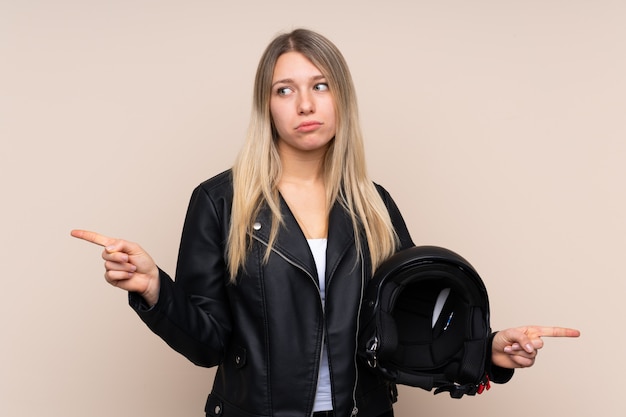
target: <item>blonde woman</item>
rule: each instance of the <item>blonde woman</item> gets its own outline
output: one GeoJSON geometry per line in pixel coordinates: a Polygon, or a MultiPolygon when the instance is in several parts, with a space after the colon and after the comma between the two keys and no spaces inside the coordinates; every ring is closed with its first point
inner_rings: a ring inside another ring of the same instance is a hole
{"type": "MultiPolygon", "coordinates": [[[[414,245],[403,220],[389,193],[368,178],[352,80],[343,56],[329,40],[314,32],[300,29],[274,38],[261,58],[255,80],[253,109],[247,140],[233,168],[204,182],[193,191],[182,235],[175,282],[137,244],[82,230],[71,231],[74,236],[103,246],[107,282],[130,292],[130,303],[145,323],[177,351],[199,366],[219,368],[205,408],[206,415],[299,417],[317,416],[391,416],[396,386],[363,368],[356,356],[358,319],[364,288],[378,265],[395,252],[414,245]]],[[[502,369],[532,365],[543,336],[575,336],[571,329],[527,327],[501,331],[493,338],[492,377],[505,381],[513,371],[502,369]]]]}

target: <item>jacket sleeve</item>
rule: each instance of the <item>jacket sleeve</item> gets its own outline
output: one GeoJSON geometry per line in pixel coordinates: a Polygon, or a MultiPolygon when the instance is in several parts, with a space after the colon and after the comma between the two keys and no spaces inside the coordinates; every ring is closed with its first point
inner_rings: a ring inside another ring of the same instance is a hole
{"type": "Polygon", "coordinates": [[[402,250],[410,247],[415,246],[413,242],[405,222],[399,209],[389,193],[386,189],[376,183],[375,185],[383,201],[386,206],[392,221],[393,225],[398,236],[400,245],[399,244],[398,250],[402,250]]]}
{"type": "Polygon", "coordinates": [[[160,270],[160,292],[157,304],[149,308],[138,294],[129,293],[129,301],[131,306],[152,331],[162,338],[168,345],[197,365],[207,367],[215,366],[221,362],[231,329],[230,309],[225,288],[228,276],[224,254],[225,235],[228,218],[223,208],[229,206],[222,196],[217,202],[212,199],[206,189],[199,185],[192,195],[182,233],[175,282],[164,271],[160,270]]]}

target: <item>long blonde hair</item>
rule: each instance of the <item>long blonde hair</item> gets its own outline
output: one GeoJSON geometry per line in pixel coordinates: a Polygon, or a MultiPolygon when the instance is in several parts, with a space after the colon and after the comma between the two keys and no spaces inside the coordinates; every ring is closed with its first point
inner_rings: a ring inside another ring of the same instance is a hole
{"type": "Polygon", "coordinates": [[[362,134],[358,117],[356,94],[348,67],[343,56],[336,46],[318,33],[303,28],[276,37],[268,46],[259,61],[255,79],[252,112],[246,141],[233,167],[234,194],[228,244],[228,264],[231,279],[234,283],[237,272],[243,267],[251,241],[252,225],[262,205],[266,204],[272,212],[272,224],[270,234],[270,241],[265,254],[267,260],[281,224],[280,199],[277,186],[281,175],[281,164],[276,145],[276,133],[272,123],[269,105],[273,73],[278,58],[286,52],[295,51],[307,57],[325,76],[335,102],[336,134],[327,151],[324,162],[327,206],[330,211],[335,201],[339,201],[350,215],[353,224],[355,243],[360,257],[363,245],[361,231],[365,233],[373,270],[396,250],[398,239],[385,205],[371,180],[367,176],[362,134]]]}

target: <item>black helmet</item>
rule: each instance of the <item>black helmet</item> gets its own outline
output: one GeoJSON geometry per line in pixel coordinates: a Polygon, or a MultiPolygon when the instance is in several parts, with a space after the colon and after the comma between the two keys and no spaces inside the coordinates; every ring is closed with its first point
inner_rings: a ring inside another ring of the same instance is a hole
{"type": "Polygon", "coordinates": [[[393,382],[422,388],[430,391],[436,387],[435,394],[446,391],[454,398],[481,393],[489,383],[485,367],[490,334],[489,302],[485,286],[479,275],[467,261],[457,254],[447,249],[431,246],[419,246],[400,251],[381,264],[367,286],[361,312],[358,353],[371,369],[393,382]]]}

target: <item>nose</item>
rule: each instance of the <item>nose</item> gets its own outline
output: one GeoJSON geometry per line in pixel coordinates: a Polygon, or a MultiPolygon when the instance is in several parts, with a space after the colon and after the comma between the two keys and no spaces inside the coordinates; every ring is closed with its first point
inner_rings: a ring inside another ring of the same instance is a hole
{"type": "Polygon", "coordinates": [[[298,113],[302,115],[303,114],[310,114],[315,112],[315,106],[314,99],[310,92],[303,92],[299,94],[298,107],[298,113]]]}

